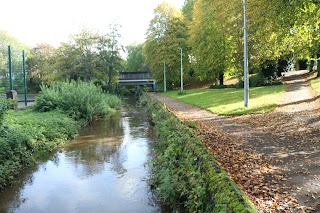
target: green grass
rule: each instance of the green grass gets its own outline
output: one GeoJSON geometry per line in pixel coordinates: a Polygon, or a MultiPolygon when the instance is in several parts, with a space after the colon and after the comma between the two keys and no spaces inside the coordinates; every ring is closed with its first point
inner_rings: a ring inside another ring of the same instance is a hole
{"type": "Polygon", "coordinates": [[[244,107],[243,94],[243,89],[228,88],[224,89],[196,89],[186,90],[186,95],[178,95],[178,91],[172,91],[162,94],[173,98],[199,107],[210,111],[216,114],[226,115],[231,114],[244,114],[263,113],[271,111],[275,109],[280,96],[285,90],[283,85],[273,85],[275,86],[270,86],[250,88],[249,97],[249,107],[247,108],[244,107]]]}
{"type": "Polygon", "coordinates": [[[10,111],[5,115],[2,126],[0,126],[0,190],[9,185],[22,170],[36,163],[37,160],[51,152],[54,148],[72,138],[76,135],[80,127],[76,121],[69,117],[63,111],[53,111],[40,113],[29,109],[22,111],[10,111]]]}
{"type": "Polygon", "coordinates": [[[318,94],[316,95],[320,95],[320,78],[318,78],[312,81],[311,82],[311,86],[313,90],[318,94]]]}

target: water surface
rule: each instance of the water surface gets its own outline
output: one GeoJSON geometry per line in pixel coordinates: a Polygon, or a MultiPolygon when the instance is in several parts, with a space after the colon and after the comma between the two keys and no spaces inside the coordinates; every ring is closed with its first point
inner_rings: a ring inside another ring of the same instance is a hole
{"type": "Polygon", "coordinates": [[[126,102],[124,110],[89,126],[80,132],[79,136],[62,149],[34,167],[26,171],[19,176],[14,186],[6,189],[0,195],[0,212],[15,212],[20,213],[37,212],[96,212],[125,213],[160,212],[160,208],[154,204],[147,181],[148,175],[148,169],[146,162],[149,158],[149,154],[153,141],[153,133],[142,110],[126,102]]]}

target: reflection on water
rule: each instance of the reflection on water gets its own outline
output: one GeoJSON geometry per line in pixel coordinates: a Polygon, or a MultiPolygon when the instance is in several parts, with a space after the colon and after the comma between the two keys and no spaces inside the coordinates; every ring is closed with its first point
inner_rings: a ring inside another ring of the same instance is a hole
{"type": "Polygon", "coordinates": [[[84,129],[75,140],[71,141],[69,145],[36,167],[22,174],[19,181],[11,188],[6,189],[0,196],[0,212],[121,212],[160,212],[160,209],[151,200],[152,195],[147,184],[148,171],[146,165],[149,152],[149,146],[153,141],[152,132],[145,117],[138,108],[127,103],[126,110],[115,114],[84,129]]]}

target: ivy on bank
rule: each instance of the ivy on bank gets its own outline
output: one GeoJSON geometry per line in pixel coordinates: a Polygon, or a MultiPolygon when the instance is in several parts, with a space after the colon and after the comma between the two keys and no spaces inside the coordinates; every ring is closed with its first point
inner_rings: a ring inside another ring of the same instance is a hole
{"type": "Polygon", "coordinates": [[[176,211],[183,212],[257,212],[254,206],[248,198],[230,178],[226,172],[221,168],[214,157],[209,153],[204,145],[198,137],[190,129],[158,102],[146,96],[141,99],[141,103],[146,106],[152,121],[156,125],[157,139],[155,146],[154,160],[151,163],[152,176],[151,183],[154,187],[161,200],[167,204],[176,211]]]}

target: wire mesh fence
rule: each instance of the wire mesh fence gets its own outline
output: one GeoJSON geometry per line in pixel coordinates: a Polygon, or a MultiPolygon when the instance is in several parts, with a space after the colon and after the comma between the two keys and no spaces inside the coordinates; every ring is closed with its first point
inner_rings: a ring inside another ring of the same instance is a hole
{"type": "Polygon", "coordinates": [[[0,39],[0,90],[2,95],[6,96],[6,92],[11,90],[15,90],[18,94],[18,101],[26,103],[34,100],[34,95],[29,95],[25,96],[25,88],[27,93],[28,91],[25,84],[25,67],[23,67],[24,63],[24,52],[20,46],[16,47],[8,45],[7,41],[0,39]]]}

